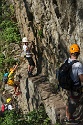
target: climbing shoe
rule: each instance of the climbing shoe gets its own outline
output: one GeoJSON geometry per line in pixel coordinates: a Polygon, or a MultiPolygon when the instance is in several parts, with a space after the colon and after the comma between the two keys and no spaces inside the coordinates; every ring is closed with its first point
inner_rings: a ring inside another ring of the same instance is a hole
{"type": "Polygon", "coordinates": [[[70,124],[75,125],[79,123],[79,121],[73,119],[69,119],[65,118],[64,121],[65,122],[67,122],[65,123],[72,125],[70,124]]]}
{"type": "Polygon", "coordinates": [[[66,117],[65,116],[64,122],[71,122],[75,120],[73,119],[69,119],[66,117]]]}
{"type": "Polygon", "coordinates": [[[69,122],[69,119],[66,117],[65,116],[64,122],[69,122]]]}

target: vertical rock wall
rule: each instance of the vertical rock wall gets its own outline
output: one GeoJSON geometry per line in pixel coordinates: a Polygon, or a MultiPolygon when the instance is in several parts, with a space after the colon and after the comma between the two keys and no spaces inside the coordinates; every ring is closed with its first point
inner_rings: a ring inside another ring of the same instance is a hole
{"type": "MultiPolygon", "coordinates": [[[[16,11],[16,16],[20,32],[22,37],[27,36],[30,43],[33,39],[35,45],[36,51],[34,52],[35,56],[34,57],[36,60],[37,69],[38,73],[42,73],[43,75],[47,75],[48,79],[50,83],[55,83],[55,71],[60,62],[62,62],[67,56],[68,58],[68,47],[73,43],[78,43],[81,49],[80,60],[83,61],[82,57],[83,51],[83,1],[81,0],[32,0],[12,0],[13,3],[16,11]]],[[[61,101],[60,99],[55,97],[51,92],[51,95],[49,89],[46,90],[46,89],[48,85],[47,83],[45,87],[44,83],[39,84],[35,86],[35,84],[37,81],[32,79],[33,81],[27,79],[27,72],[26,67],[25,67],[21,69],[22,79],[21,81],[22,97],[20,98],[20,102],[24,102],[25,103],[20,103],[21,107],[23,107],[25,111],[30,111],[37,107],[41,102],[43,102],[47,113],[48,115],[52,120],[53,125],[56,121],[57,114],[57,110],[56,109],[61,107],[64,108],[62,102],[57,103],[55,102],[61,101]],[[62,103],[62,106],[59,105],[62,103]]]]}
{"type": "Polygon", "coordinates": [[[81,49],[81,54],[80,59],[83,60],[81,57],[83,52],[82,46],[83,42],[82,43],[83,37],[83,1],[81,0],[63,0],[65,1],[59,0],[34,0],[13,0],[13,3],[15,7],[16,12],[16,16],[18,23],[20,32],[22,37],[25,36],[27,36],[30,42],[35,38],[35,44],[37,52],[37,68],[39,68],[38,71],[44,73],[42,74],[47,74],[48,78],[49,76],[49,81],[52,82],[55,80],[55,70],[61,61],[62,62],[68,55],[68,46],[72,44],[73,43],[77,43],[80,45],[81,49]]]}
{"type": "Polygon", "coordinates": [[[20,65],[18,73],[20,73],[22,77],[20,81],[20,85],[22,93],[22,94],[18,96],[18,104],[22,110],[24,114],[28,112],[35,110],[33,109],[38,109],[39,105],[44,105],[46,112],[51,121],[53,125],[56,123],[58,115],[60,120],[60,121],[64,118],[65,112],[65,108],[64,103],[60,96],[60,92],[59,94],[56,94],[52,93],[49,83],[49,81],[47,81],[46,76],[42,75],[43,74],[34,77],[28,78],[27,71],[27,63],[25,59],[25,62],[24,62],[20,65]],[[24,67],[22,66],[25,65],[24,67]]]}

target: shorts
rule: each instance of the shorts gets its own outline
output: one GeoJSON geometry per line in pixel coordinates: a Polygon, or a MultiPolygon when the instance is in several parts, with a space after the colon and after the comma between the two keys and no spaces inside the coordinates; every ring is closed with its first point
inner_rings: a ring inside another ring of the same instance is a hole
{"type": "Polygon", "coordinates": [[[6,84],[7,84],[8,79],[4,77],[3,78],[3,83],[6,84]]]}
{"type": "Polygon", "coordinates": [[[65,103],[65,105],[67,105],[68,106],[71,100],[75,103],[77,103],[81,96],[78,92],[72,91],[73,92],[63,89],[59,89],[61,90],[61,94],[65,103]]]}
{"type": "Polygon", "coordinates": [[[26,57],[26,59],[27,59],[30,66],[35,66],[35,64],[32,58],[33,57],[26,57]]]}

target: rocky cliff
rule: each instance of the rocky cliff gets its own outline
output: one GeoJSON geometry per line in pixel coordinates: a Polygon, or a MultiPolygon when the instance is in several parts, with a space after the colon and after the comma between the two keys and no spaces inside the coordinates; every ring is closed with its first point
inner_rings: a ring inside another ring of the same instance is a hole
{"type": "Polygon", "coordinates": [[[34,40],[36,50],[34,53],[36,56],[36,64],[38,69],[38,73],[42,72],[42,73],[47,75],[49,77],[49,81],[51,82],[55,81],[55,70],[61,61],[63,61],[68,55],[68,46],[72,44],[73,43],[77,43],[79,44],[81,48],[81,53],[80,58],[83,62],[82,55],[83,51],[82,47],[83,45],[82,41],[83,37],[82,38],[83,32],[83,1],[81,0],[63,0],[65,1],[59,0],[34,0],[12,0],[13,3],[16,11],[16,16],[19,27],[20,33],[22,37],[26,35],[31,43],[31,40],[34,40]]]}
{"type": "MultiPolygon", "coordinates": [[[[36,65],[36,70],[38,75],[42,73],[42,76],[36,77],[29,80],[27,78],[27,66],[23,66],[26,63],[22,63],[22,67],[20,71],[23,75],[21,80],[22,96],[20,99],[21,104],[25,111],[29,110],[30,111],[38,105],[43,102],[46,108],[48,115],[51,118],[53,125],[56,121],[57,114],[56,111],[58,104],[59,103],[54,103],[60,101],[59,97],[59,95],[57,99],[52,93],[50,95],[49,84],[46,83],[56,84],[55,83],[55,78],[56,80],[55,72],[59,64],[67,57],[68,57],[68,46],[72,44],[73,43],[78,43],[81,48],[80,60],[83,61],[82,57],[83,51],[83,23],[83,1],[81,0],[53,0],[14,0],[10,0],[13,4],[15,8],[16,16],[21,36],[22,37],[26,36],[28,38],[29,42],[34,41],[34,46],[35,48],[33,52],[36,65]],[[38,80],[41,84],[39,84],[35,86],[35,84],[38,80]],[[45,81],[41,81],[45,78],[48,79],[45,81]]],[[[59,104],[59,109],[64,104],[60,102],[59,104]]],[[[26,64],[27,65],[27,61],[26,64]]]]}

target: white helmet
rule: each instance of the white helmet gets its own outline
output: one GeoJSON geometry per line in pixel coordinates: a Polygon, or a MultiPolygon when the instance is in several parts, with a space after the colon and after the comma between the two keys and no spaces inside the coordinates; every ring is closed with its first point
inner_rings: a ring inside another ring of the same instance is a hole
{"type": "Polygon", "coordinates": [[[28,42],[27,37],[24,37],[22,40],[22,42],[28,42]]]}

